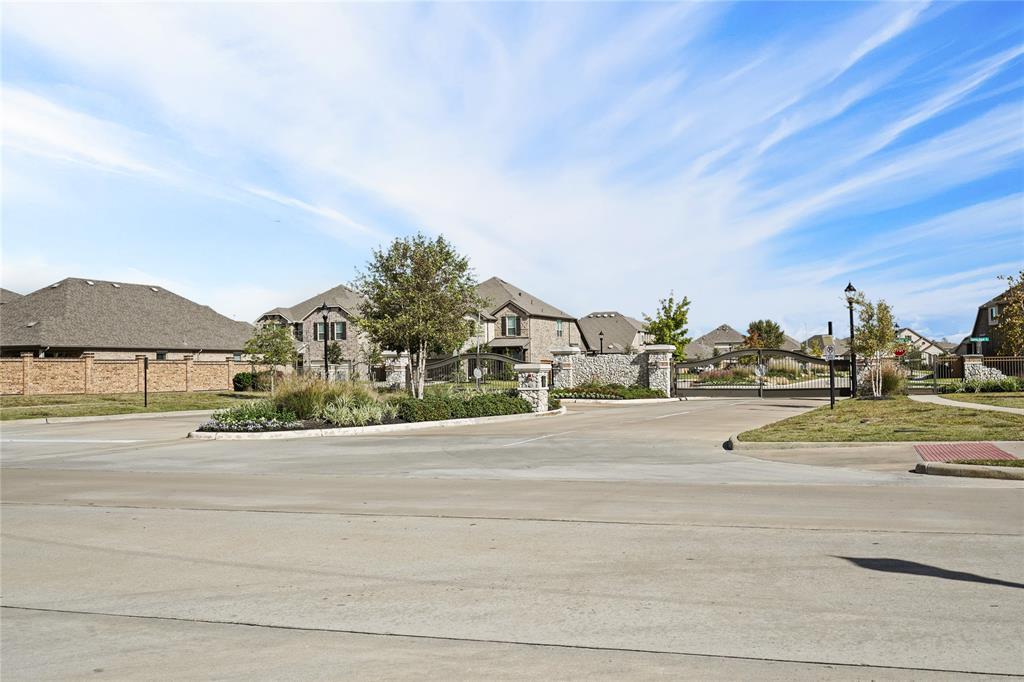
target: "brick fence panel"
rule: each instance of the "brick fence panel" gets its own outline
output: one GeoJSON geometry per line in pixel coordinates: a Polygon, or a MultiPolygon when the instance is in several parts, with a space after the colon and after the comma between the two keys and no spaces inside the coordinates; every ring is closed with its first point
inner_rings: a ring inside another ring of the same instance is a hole
{"type": "Polygon", "coordinates": [[[81,359],[33,359],[29,391],[30,394],[82,394],[85,390],[85,361],[81,359]]]}
{"type": "Polygon", "coordinates": [[[185,361],[151,361],[149,362],[148,377],[148,390],[154,392],[184,392],[186,388],[186,376],[185,361]]]}
{"type": "Polygon", "coordinates": [[[194,362],[192,366],[191,385],[193,391],[206,391],[230,389],[232,385],[232,378],[229,374],[228,362],[194,362]]]}
{"type": "Polygon", "coordinates": [[[116,360],[104,361],[96,360],[93,365],[92,384],[91,392],[104,394],[115,393],[136,393],[137,381],[137,363],[133,360],[120,361],[116,360]]]}
{"type": "Polygon", "coordinates": [[[0,360],[0,394],[6,395],[19,394],[23,393],[23,361],[19,358],[17,359],[6,359],[0,360]]]}

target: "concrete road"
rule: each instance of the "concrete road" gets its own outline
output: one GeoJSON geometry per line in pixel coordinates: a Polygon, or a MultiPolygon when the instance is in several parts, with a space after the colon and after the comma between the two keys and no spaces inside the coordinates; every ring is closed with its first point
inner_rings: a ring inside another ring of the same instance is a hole
{"type": "MultiPolygon", "coordinates": [[[[501,679],[953,679],[1024,674],[1024,570],[1021,565],[1024,488],[1021,483],[913,475],[913,448],[864,448],[837,467],[761,460],[720,449],[727,435],[820,405],[814,400],[733,400],[577,408],[559,418],[390,436],[251,442],[182,440],[193,423],[171,418],[121,422],[1,426],[3,517],[2,673],[5,680],[78,678],[501,679]]],[[[830,464],[823,448],[816,463],[830,464]]]]}

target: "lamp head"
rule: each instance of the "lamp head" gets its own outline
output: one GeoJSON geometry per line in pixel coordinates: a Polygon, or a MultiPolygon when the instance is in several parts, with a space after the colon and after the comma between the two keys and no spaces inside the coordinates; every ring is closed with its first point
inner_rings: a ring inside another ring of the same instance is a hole
{"type": "Polygon", "coordinates": [[[844,290],[846,296],[846,300],[852,303],[852,302],[857,291],[853,285],[851,281],[844,290]]]}

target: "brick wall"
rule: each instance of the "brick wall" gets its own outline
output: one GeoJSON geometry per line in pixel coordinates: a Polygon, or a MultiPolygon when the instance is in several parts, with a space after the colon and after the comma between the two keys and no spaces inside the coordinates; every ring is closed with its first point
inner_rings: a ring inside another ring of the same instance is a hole
{"type": "MultiPolygon", "coordinates": [[[[140,355],[136,360],[99,360],[87,353],[82,358],[68,359],[26,357],[0,360],[0,393],[7,395],[40,394],[100,394],[141,392],[143,388],[143,362],[140,355]]],[[[228,360],[196,362],[186,356],[183,360],[149,361],[148,390],[152,392],[171,392],[231,390],[233,376],[240,372],[252,371],[249,363],[228,360]]]]}

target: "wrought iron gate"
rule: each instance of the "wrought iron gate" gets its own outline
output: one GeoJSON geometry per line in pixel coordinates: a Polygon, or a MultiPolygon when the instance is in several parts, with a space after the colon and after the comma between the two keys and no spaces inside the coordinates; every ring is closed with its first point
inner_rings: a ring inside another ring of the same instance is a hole
{"type": "Polygon", "coordinates": [[[481,369],[481,385],[490,388],[514,388],[517,384],[517,378],[514,371],[515,359],[504,355],[492,353],[468,353],[427,362],[425,382],[429,384],[447,383],[456,384],[476,384],[474,369],[481,369]]]}
{"type": "MultiPolygon", "coordinates": [[[[774,395],[796,397],[828,397],[830,388],[829,363],[822,358],[795,352],[776,349],[746,349],[729,352],[709,359],[678,362],[673,365],[673,387],[675,396],[714,396],[733,397],[774,395]]],[[[850,396],[850,369],[848,360],[836,359],[834,363],[836,396],[850,396]]]]}

